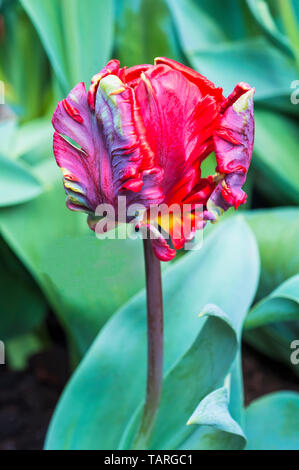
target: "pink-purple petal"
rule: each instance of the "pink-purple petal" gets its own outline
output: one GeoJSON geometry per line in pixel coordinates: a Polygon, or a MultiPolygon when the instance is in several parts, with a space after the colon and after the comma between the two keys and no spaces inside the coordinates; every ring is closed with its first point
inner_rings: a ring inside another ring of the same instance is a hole
{"type": "Polygon", "coordinates": [[[66,99],[59,103],[54,113],[52,121],[55,131],[53,145],[54,154],[58,165],[61,169],[64,177],[64,184],[66,192],[68,196],[67,204],[70,209],[79,210],[94,211],[97,205],[102,201],[102,197],[100,184],[100,173],[99,154],[103,159],[106,152],[105,147],[97,130],[97,124],[95,118],[91,113],[87,101],[87,94],[83,83],[79,83],[75,88],[73,88],[66,99]]]}
{"type": "MultiPolygon", "coordinates": [[[[227,107],[222,116],[219,127],[214,133],[214,143],[217,162],[217,170],[223,177],[212,194],[210,199],[213,204],[225,210],[232,206],[236,208],[241,204],[246,203],[246,193],[242,190],[250,163],[252,154],[254,139],[254,116],[253,101],[254,89],[251,88],[246,91],[227,107]]],[[[238,84],[236,88],[241,88],[238,84]]]]}
{"type": "Polygon", "coordinates": [[[154,155],[145,138],[145,131],[135,98],[134,89],[127,87],[116,75],[109,75],[100,81],[96,97],[95,111],[100,133],[103,134],[110,161],[102,171],[107,171],[109,166],[112,170],[111,182],[115,197],[120,194],[127,196],[127,202],[144,203],[147,208],[150,203],[160,202],[162,198],[161,190],[159,186],[160,173],[162,170],[154,166],[154,155]]]}

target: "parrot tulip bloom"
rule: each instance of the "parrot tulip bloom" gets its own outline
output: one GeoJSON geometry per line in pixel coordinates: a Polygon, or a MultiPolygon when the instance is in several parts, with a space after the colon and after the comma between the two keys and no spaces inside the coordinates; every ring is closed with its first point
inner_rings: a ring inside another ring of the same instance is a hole
{"type": "MultiPolygon", "coordinates": [[[[152,206],[177,204],[181,206],[189,204],[191,208],[189,215],[190,229],[187,235],[181,231],[179,237],[173,237],[174,226],[185,224],[185,218],[173,217],[167,229],[174,248],[178,249],[194,236],[196,230],[204,227],[207,220],[215,220],[217,212],[246,203],[246,195],[242,189],[250,163],[254,138],[253,89],[245,83],[240,82],[226,99],[223,95],[222,90],[198,73],[180,63],[164,58],[157,58],[154,65],[140,65],[129,68],[120,68],[118,60],[112,60],[92,79],[88,94],[83,83],[79,83],[63,101],[59,102],[53,116],[54,136],[54,155],[63,175],[68,207],[73,210],[84,211],[89,214],[90,226],[98,204],[111,204],[117,212],[117,201],[119,196],[125,196],[127,207],[133,204],[141,204],[148,211],[152,206]],[[217,162],[215,174],[201,178],[201,164],[214,150],[217,162]],[[196,216],[192,208],[199,204],[204,208],[200,216],[196,216]]],[[[176,252],[167,242],[160,231],[154,228],[150,218],[147,214],[141,221],[141,227],[154,233],[153,248],[158,258],[164,261],[174,258],[176,252]]],[[[161,216],[158,223],[163,227],[161,216]]]]}

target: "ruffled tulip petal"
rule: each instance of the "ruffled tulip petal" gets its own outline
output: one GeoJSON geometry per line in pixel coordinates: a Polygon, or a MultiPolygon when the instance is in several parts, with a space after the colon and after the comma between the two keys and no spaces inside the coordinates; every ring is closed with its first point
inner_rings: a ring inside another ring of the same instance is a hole
{"type": "Polygon", "coordinates": [[[119,69],[119,61],[114,59],[110,61],[109,61],[105,67],[98,73],[92,77],[91,82],[88,93],[88,103],[90,107],[90,108],[93,112],[95,109],[95,104],[96,94],[99,83],[101,79],[111,74],[116,75],[118,75],[119,69]]]}
{"type": "Polygon", "coordinates": [[[212,193],[215,189],[216,185],[213,181],[214,180],[211,181],[207,178],[202,178],[196,186],[194,186],[193,190],[186,196],[184,200],[184,204],[206,204],[210,197],[212,193]]]}
{"type": "Polygon", "coordinates": [[[165,262],[172,260],[176,255],[176,250],[172,249],[169,245],[166,240],[156,227],[150,224],[144,224],[140,226],[140,230],[143,231],[146,237],[150,236],[152,243],[153,250],[158,259],[165,262]]]}
{"type": "Polygon", "coordinates": [[[172,260],[176,255],[176,250],[170,248],[167,242],[163,237],[164,236],[159,236],[161,237],[152,240],[153,250],[158,259],[165,262],[172,260]]]}
{"type": "MultiPolygon", "coordinates": [[[[222,116],[219,127],[214,133],[215,152],[217,161],[217,171],[222,177],[211,197],[211,201],[214,205],[226,210],[233,205],[236,209],[241,204],[246,203],[246,193],[241,189],[246,180],[247,173],[250,163],[252,154],[254,139],[254,118],[253,101],[254,89],[250,88],[246,90],[246,84],[242,84],[244,93],[240,96],[226,108],[222,116]]],[[[241,86],[237,85],[238,92],[241,86]]]]}
{"type": "Polygon", "coordinates": [[[63,172],[65,189],[68,196],[67,204],[70,209],[94,212],[97,206],[103,202],[116,204],[117,195],[126,195],[128,204],[134,202],[143,204],[147,207],[152,203],[158,203],[162,201],[163,195],[159,184],[163,171],[155,162],[155,156],[147,144],[143,124],[138,112],[133,90],[122,83],[116,75],[108,75],[99,81],[97,88],[95,114],[90,108],[84,84],[80,83],[70,93],[66,99],[59,103],[53,117],[52,123],[56,131],[54,135],[54,153],[57,163],[63,172]]]}
{"type": "Polygon", "coordinates": [[[197,84],[190,81],[186,75],[168,65],[160,64],[141,74],[141,79],[135,91],[145,127],[151,130],[148,134],[148,144],[157,156],[159,165],[163,168],[164,172],[162,187],[167,203],[179,202],[188,194],[199,180],[200,174],[198,170],[200,162],[213,150],[213,133],[218,125],[219,111],[222,100],[222,94],[206,95],[197,84]],[[178,195],[174,189],[177,185],[180,189],[178,195]]]}
{"type": "Polygon", "coordinates": [[[138,65],[128,68],[125,67],[119,70],[119,78],[125,83],[129,86],[133,88],[138,84],[140,80],[141,74],[142,73],[154,67],[153,65],[145,64],[141,64],[143,65],[138,65]]]}
{"type": "Polygon", "coordinates": [[[201,91],[202,94],[205,95],[213,96],[217,102],[222,102],[224,99],[223,95],[223,91],[221,87],[217,87],[209,80],[205,77],[194,70],[174,60],[163,57],[155,58],[155,65],[164,64],[179,72],[187,78],[190,82],[195,84],[201,91]]]}
{"type": "Polygon", "coordinates": [[[63,174],[65,190],[68,196],[67,203],[68,207],[73,210],[77,210],[94,211],[96,207],[102,200],[100,181],[99,174],[100,168],[99,155],[105,155],[106,151],[101,139],[101,137],[97,131],[97,125],[90,112],[87,100],[87,94],[83,83],[79,83],[69,94],[67,98],[59,103],[54,113],[52,121],[55,130],[53,142],[53,149],[56,161],[63,174]]]}
{"type": "Polygon", "coordinates": [[[196,208],[196,209],[189,212],[182,213],[180,218],[177,217],[173,219],[169,232],[172,243],[175,249],[178,250],[182,249],[186,243],[192,241],[195,235],[197,230],[203,230],[208,220],[214,220],[214,218],[207,210],[203,210],[202,206],[196,208]]]}
{"type": "Polygon", "coordinates": [[[155,163],[155,156],[146,141],[146,134],[136,101],[133,89],[125,85],[116,75],[108,75],[99,82],[96,98],[95,111],[97,121],[99,126],[99,130],[103,137],[109,157],[105,162],[102,158],[101,167],[101,184],[108,201],[114,202],[115,198],[120,194],[126,194],[129,202],[144,203],[147,208],[149,204],[161,202],[163,196],[158,184],[162,171],[155,163]],[[112,187],[114,193],[109,199],[108,195],[112,187]]]}

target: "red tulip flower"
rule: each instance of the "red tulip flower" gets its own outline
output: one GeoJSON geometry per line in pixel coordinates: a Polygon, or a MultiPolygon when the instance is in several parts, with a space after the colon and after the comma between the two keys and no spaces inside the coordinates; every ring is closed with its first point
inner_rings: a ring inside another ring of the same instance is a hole
{"type": "MultiPolygon", "coordinates": [[[[126,196],[126,205],[142,204],[148,212],[152,206],[164,204],[192,205],[188,216],[190,228],[187,234],[181,229],[179,237],[173,235],[176,227],[186,225],[186,217],[173,217],[167,227],[174,249],[170,245],[158,230],[152,246],[158,259],[165,261],[172,259],[178,249],[194,236],[195,231],[204,227],[207,220],[214,220],[217,212],[246,203],[246,195],[242,189],[250,163],[254,139],[253,88],[241,81],[226,99],[223,95],[222,90],[198,73],[175,61],[164,58],[157,58],[154,65],[140,65],[129,68],[119,68],[118,60],[112,60],[92,79],[88,94],[83,83],[79,83],[57,107],[53,117],[54,135],[54,153],[57,163],[62,170],[67,198],[67,205],[70,209],[88,212],[91,228],[97,206],[104,203],[112,205],[117,212],[118,195],[126,196]],[[201,164],[214,150],[217,162],[214,174],[206,178],[201,178],[201,164]],[[199,204],[204,208],[200,216],[195,215],[193,208],[199,204]]],[[[140,225],[154,231],[151,218],[146,214],[140,225]]],[[[163,217],[157,220],[163,226],[163,217]]]]}
{"type": "Polygon", "coordinates": [[[196,230],[202,229],[208,220],[215,220],[220,212],[232,206],[236,207],[246,202],[246,195],[242,189],[250,163],[254,139],[253,88],[241,81],[226,99],[223,95],[222,90],[198,73],[183,65],[165,58],[157,58],[154,65],[141,65],[130,68],[119,68],[118,60],[112,60],[92,79],[88,94],[83,83],[78,84],[63,101],[59,103],[53,117],[55,158],[63,174],[68,208],[88,213],[89,226],[95,230],[97,208],[103,205],[113,208],[117,221],[123,221],[118,206],[119,196],[125,196],[126,222],[133,222],[129,209],[140,203],[144,209],[138,223],[143,232],[155,236],[144,240],[147,302],[148,362],[146,399],[141,423],[133,444],[134,448],[148,448],[161,397],[163,364],[163,305],[160,260],[167,261],[173,258],[178,250],[194,236],[196,230]],[[201,177],[201,164],[214,150],[217,162],[214,174],[205,178],[201,177]],[[187,212],[169,212],[166,224],[163,211],[152,215],[152,207],[174,207],[189,207],[187,212]],[[172,247],[165,236],[165,232],[170,236],[172,247]],[[204,208],[200,213],[196,210],[198,206],[204,208]]]}

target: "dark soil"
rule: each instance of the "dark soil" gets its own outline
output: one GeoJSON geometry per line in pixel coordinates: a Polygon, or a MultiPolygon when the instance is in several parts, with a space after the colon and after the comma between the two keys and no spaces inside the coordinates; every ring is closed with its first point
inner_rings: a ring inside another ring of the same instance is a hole
{"type": "Polygon", "coordinates": [[[251,347],[243,343],[242,354],[243,360],[244,397],[246,406],[259,397],[266,394],[283,390],[295,391],[299,392],[299,382],[297,378],[290,368],[259,353],[251,347]]]}
{"type": "Polygon", "coordinates": [[[65,349],[55,345],[49,350],[33,356],[29,361],[27,369],[21,372],[12,371],[6,366],[1,366],[0,373],[0,450],[34,449],[42,449],[47,428],[55,406],[69,375],[68,361],[65,349]]]}
{"type": "MultiPolygon", "coordinates": [[[[37,449],[42,449],[47,428],[53,411],[70,373],[65,343],[62,333],[57,324],[53,337],[57,340],[49,350],[32,356],[26,370],[19,372],[10,370],[8,366],[0,366],[0,450],[37,449]]],[[[260,396],[271,392],[286,389],[299,391],[298,379],[287,368],[266,358],[248,346],[243,345],[243,363],[245,390],[245,400],[246,404],[260,396]]]]}

